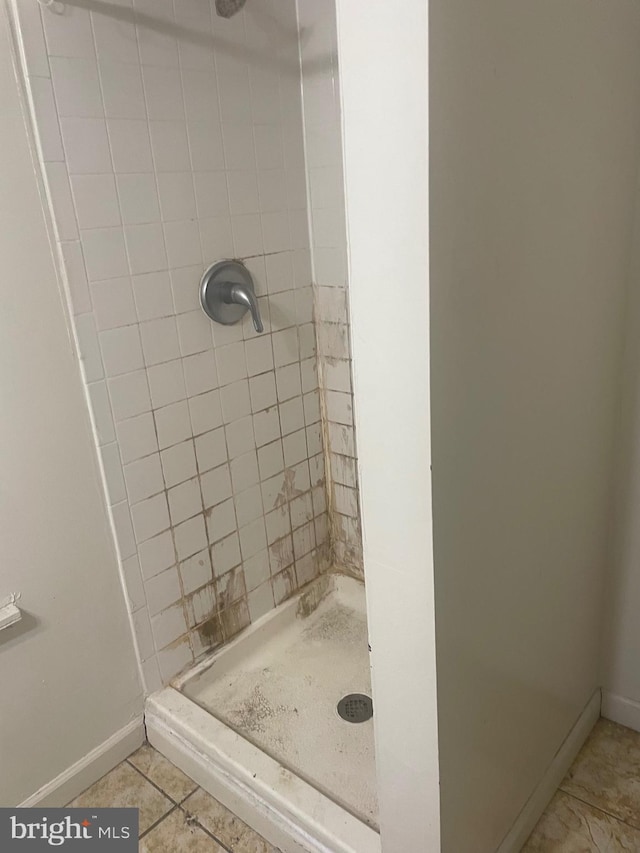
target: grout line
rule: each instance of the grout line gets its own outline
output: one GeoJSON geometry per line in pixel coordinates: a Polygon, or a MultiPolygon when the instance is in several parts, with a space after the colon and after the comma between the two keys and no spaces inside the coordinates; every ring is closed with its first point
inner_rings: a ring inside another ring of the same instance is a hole
{"type": "MultiPolygon", "coordinates": [[[[190,819],[192,825],[196,825],[208,836],[223,848],[228,853],[232,853],[234,851],[204,826],[202,824],[192,813],[185,809],[181,805],[179,808],[183,813],[183,814],[190,819]]],[[[231,814],[236,817],[232,812],[231,814]]]]}
{"type": "MultiPolygon", "coordinates": [[[[178,805],[182,808],[185,803],[185,802],[199,790],[200,790],[200,786],[196,784],[198,783],[193,782],[196,786],[193,790],[189,792],[186,796],[179,801],[178,805]]],[[[195,780],[190,780],[193,781],[195,780]]]]}
{"type": "MultiPolygon", "coordinates": [[[[195,786],[182,800],[177,801],[161,788],[129,760],[130,756],[125,761],[156,789],[166,797],[172,804],[172,808],[142,833],[139,837],[141,839],[154,829],[173,813],[178,809],[186,816],[189,816],[195,824],[224,849],[228,853],[233,853],[233,850],[211,832],[204,826],[200,822],[184,805],[189,798],[201,788],[194,780],[191,780],[195,786]]],[[[234,817],[239,820],[235,814],[229,810],[226,810],[234,817]]]]}
{"type": "Polygon", "coordinates": [[[573,794],[560,787],[556,791],[560,791],[567,796],[583,804],[588,806],[605,815],[611,818],[617,822],[623,824],[637,832],[640,832],[640,827],[635,826],[619,816],[608,811],[604,808],[598,805],[596,805],[573,794]]]}
{"type": "Polygon", "coordinates": [[[175,804],[170,810],[154,823],[150,826],[142,833],[139,836],[139,840],[140,840],[147,835],[156,828],[177,809],[180,808],[175,804]]]}
{"type": "Polygon", "coordinates": [[[138,773],[151,785],[167,799],[172,803],[174,807],[179,805],[179,802],[177,801],[161,788],[150,778],[146,775],[127,758],[126,760],[129,765],[138,773]]]}

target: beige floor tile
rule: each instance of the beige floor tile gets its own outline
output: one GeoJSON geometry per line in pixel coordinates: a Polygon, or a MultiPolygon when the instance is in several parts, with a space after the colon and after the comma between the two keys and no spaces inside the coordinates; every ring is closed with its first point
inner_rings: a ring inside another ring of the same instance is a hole
{"type": "Polygon", "coordinates": [[[640,829],[640,734],[601,718],[580,752],[568,774],[560,785],[560,789],[627,822],[640,829]]]}
{"type": "Polygon", "coordinates": [[[162,794],[136,770],[124,761],[68,805],[71,807],[132,807],[139,808],[139,828],[142,833],[169,811],[174,804],[162,794]]]}
{"type": "Polygon", "coordinates": [[[140,853],[226,853],[223,848],[187,816],[182,810],[178,808],[163,820],[140,841],[140,853]]]}
{"type": "Polygon", "coordinates": [[[135,767],[170,797],[177,802],[181,802],[198,787],[196,783],[183,773],[162,755],[149,745],[145,744],[128,759],[135,767]]]}
{"type": "Polygon", "coordinates": [[[592,807],[560,791],[555,795],[526,844],[522,849],[522,853],[637,853],[640,849],[640,831],[627,825],[592,807]]]}
{"type": "Polygon", "coordinates": [[[199,789],[183,803],[184,810],[195,817],[202,825],[235,853],[276,853],[276,849],[226,808],[202,789],[199,789]]]}

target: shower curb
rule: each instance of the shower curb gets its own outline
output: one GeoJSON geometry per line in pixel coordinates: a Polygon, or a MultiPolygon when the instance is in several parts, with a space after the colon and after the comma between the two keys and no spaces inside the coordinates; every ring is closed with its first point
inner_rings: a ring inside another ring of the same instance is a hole
{"type": "Polygon", "coordinates": [[[149,743],[256,831],[285,853],[381,853],[379,834],[232,730],[171,686],[147,697],[145,719],[149,743]]]}

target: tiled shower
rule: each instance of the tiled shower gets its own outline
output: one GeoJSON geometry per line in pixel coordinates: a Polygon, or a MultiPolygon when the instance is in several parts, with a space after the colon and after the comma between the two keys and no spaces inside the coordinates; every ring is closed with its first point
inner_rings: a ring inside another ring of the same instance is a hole
{"type": "Polygon", "coordinates": [[[334,4],[326,0],[259,0],[228,21],[216,16],[210,0],[77,0],[48,3],[14,0],[16,30],[60,267],[60,280],[70,310],[70,334],[78,350],[142,672],[149,693],[269,611],[322,572],[336,570],[363,577],[352,403],[344,216],[334,4]],[[199,307],[198,284],[205,269],[220,258],[241,258],[253,275],[266,333],[257,336],[248,316],[236,326],[213,325],[199,307]]]}

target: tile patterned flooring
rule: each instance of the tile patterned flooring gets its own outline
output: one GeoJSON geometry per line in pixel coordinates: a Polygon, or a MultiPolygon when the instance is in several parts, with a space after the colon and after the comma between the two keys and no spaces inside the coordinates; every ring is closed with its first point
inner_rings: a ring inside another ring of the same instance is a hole
{"type": "Polygon", "coordinates": [[[140,824],[140,853],[278,853],[278,850],[251,829],[149,745],[145,745],[70,803],[69,807],[138,807],[140,824]]]}
{"type": "MultiPolygon", "coordinates": [[[[594,729],[524,847],[521,853],[640,853],[640,734],[601,718],[594,729]]],[[[279,853],[276,849],[207,793],[149,745],[145,745],[68,805],[83,807],[131,806],[140,808],[140,853],[279,853]]]]}
{"type": "Polygon", "coordinates": [[[640,734],[601,718],[595,727],[524,847],[521,853],[640,853],[640,734]]]}

